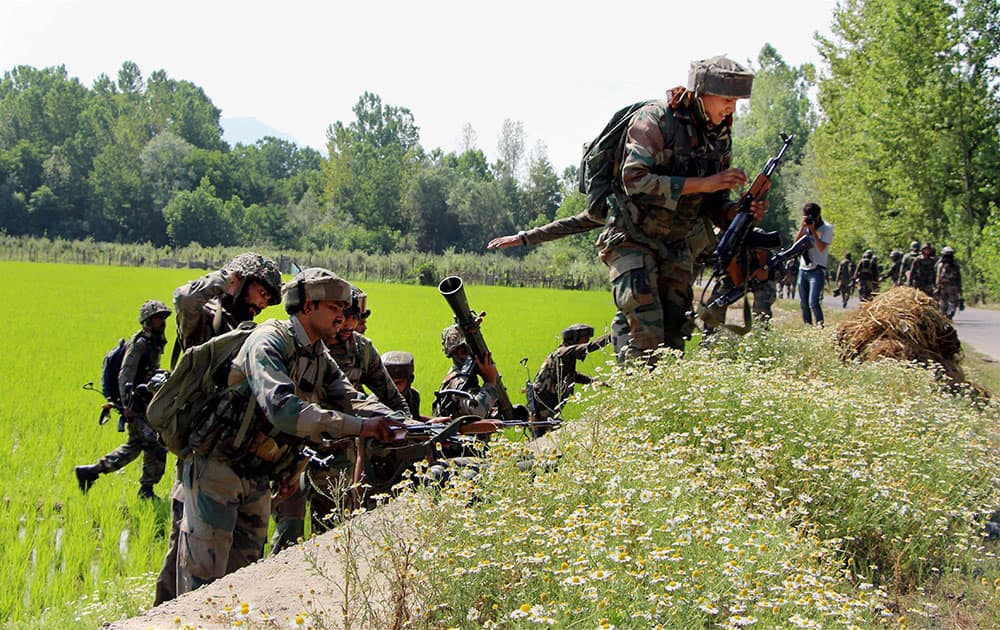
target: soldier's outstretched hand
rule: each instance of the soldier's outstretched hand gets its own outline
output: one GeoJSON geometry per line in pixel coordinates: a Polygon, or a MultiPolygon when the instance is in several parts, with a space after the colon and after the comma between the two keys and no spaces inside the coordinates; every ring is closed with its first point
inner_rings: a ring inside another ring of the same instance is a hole
{"type": "Polygon", "coordinates": [[[494,238],[487,245],[487,250],[500,249],[519,246],[522,244],[519,235],[507,235],[494,238]]]}

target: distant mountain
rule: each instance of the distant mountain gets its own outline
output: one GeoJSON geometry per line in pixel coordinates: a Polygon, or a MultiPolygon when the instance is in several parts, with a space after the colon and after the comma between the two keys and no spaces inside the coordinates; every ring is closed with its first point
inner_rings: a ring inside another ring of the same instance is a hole
{"type": "Polygon", "coordinates": [[[270,136],[296,143],[300,146],[304,146],[289,134],[280,131],[261,122],[254,118],[241,117],[237,118],[220,118],[220,124],[223,130],[223,138],[231,147],[239,143],[250,145],[265,137],[270,136]]]}

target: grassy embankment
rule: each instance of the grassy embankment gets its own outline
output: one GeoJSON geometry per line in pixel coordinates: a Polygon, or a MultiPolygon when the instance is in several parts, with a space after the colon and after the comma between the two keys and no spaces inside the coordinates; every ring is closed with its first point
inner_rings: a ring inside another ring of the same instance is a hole
{"type": "Polygon", "coordinates": [[[436,510],[417,513],[412,536],[395,548],[409,549],[415,568],[405,580],[415,622],[433,627],[747,627],[999,627],[997,543],[984,539],[983,520],[1000,505],[1000,454],[997,449],[998,406],[944,393],[928,371],[890,362],[864,365],[840,365],[831,332],[794,328],[764,334],[760,329],[737,345],[692,352],[683,361],[665,360],[656,371],[605,371],[606,387],[584,395],[585,419],[556,437],[563,454],[556,468],[525,475],[514,464],[518,445],[495,445],[495,462],[475,485],[454,485],[439,497],[436,510]]]}

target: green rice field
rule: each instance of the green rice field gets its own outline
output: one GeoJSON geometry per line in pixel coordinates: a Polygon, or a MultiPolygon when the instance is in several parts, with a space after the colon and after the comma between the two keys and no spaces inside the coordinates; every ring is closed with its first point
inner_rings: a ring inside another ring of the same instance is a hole
{"type": "MultiPolygon", "coordinates": [[[[102,477],[86,496],[80,493],[72,470],[76,465],[92,463],[124,441],[125,435],[116,431],[114,421],[102,427],[97,422],[102,397],[81,387],[90,380],[99,388],[101,357],[122,337],[130,337],[137,329],[138,306],[148,298],[170,302],[174,288],[204,273],[197,270],[159,269],[0,262],[5,291],[0,304],[0,345],[5,360],[0,364],[0,426],[6,439],[0,466],[3,494],[0,541],[4,559],[0,566],[0,624],[6,627],[53,627],[75,622],[82,627],[94,627],[102,621],[132,614],[152,604],[153,582],[165,551],[170,509],[167,502],[147,503],[136,498],[141,463],[136,461],[118,473],[102,477]]],[[[515,404],[525,401],[520,389],[527,375],[518,362],[526,356],[533,375],[547,354],[559,344],[560,329],[576,322],[587,322],[600,331],[607,327],[614,312],[609,293],[473,286],[465,287],[471,308],[488,312],[482,328],[515,404]]],[[[362,283],[372,312],[367,333],[380,351],[409,350],[416,358],[416,386],[422,393],[424,412],[428,414],[433,393],[451,363],[440,350],[440,331],[453,320],[450,308],[434,287],[362,283]]],[[[156,493],[165,497],[173,480],[173,456],[156,493]]],[[[586,372],[611,356],[607,351],[582,365],[586,372]]],[[[257,319],[285,316],[280,307],[274,307],[257,319]]],[[[174,337],[174,318],[169,319],[167,359],[174,337]]]]}

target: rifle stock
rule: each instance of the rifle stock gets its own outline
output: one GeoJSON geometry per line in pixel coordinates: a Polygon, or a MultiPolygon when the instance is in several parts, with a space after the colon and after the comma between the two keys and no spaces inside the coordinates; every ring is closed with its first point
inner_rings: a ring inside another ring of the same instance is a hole
{"type": "MultiPolygon", "coordinates": [[[[457,276],[450,276],[439,282],[439,291],[446,300],[455,315],[455,320],[463,334],[473,356],[480,361],[488,360],[490,352],[481,332],[480,323],[481,316],[476,314],[470,308],[465,293],[462,279],[457,276]]],[[[505,420],[515,420],[515,412],[498,371],[496,387],[498,394],[497,406],[501,417],[505,420]]]]}

